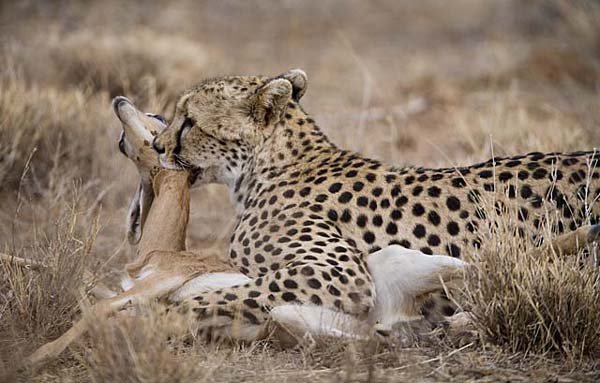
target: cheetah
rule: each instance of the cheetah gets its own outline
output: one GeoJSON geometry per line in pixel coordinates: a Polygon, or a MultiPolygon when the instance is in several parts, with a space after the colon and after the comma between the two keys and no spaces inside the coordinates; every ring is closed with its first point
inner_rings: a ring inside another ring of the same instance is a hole
{"type": "MultiPolygon", "coordinates": [[[[594,202],[600,194],[596,150],[571,153],[531,153],[510,157],[497,157],[471,166],[436,169],[392,166],[337,147],[323,132],[300,104],[308,85],[307,75],[297,68],[275,77],[257,76],[231,76],[209,79],[183,93],[176,103],[173,121],[152,142],[164,168],[190,170],[199,174],[198,183],[221,183],[228,187],[231,201],[235,204],[237,223],[230,240],[228,255],[231,263],[252,280],[245,284],[198,295],[170,308],[172,312],[185,316],[201,331],[213,331],[231,326],[235,319],[257,330],[245,333],[257,335],[273,311],[281,307],[319,307],[361,318],[368,316],[376,301],[375,283],[367,267],[367,260],[376,253],[391,246],[459,258],[481,247],[484,240],[498,225],[496,217],[504,217],[518,236],[537,245],[543,244],[545,227],[557,234],[568,233],[585,224],[597,222],[599,210],[594,202]]],[[[423,313],[439,311],[450,316],[454,308],[441,298],[423,305],[423,313]]]]}

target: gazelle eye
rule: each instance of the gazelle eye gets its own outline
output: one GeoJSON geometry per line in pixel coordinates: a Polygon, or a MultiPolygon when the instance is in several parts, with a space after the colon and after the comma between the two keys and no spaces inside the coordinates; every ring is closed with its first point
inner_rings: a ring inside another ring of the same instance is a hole
{"type": "Polygon", "coordinates": [[[166,121],[165,117],[161,116],[163,115],[158,115],[154,114],[153,116],[152,114],[152,117],[158,120],[165,125],[167,125],[167,121],[166,121]]]}
{"type": "Polygon", "coordinates": [[[162,124],[167,125],[167,122],[165,118],[161,115],[150,113],[146,113],[145,112],[146,116],[154,118],[161,122],[162,124]]]}

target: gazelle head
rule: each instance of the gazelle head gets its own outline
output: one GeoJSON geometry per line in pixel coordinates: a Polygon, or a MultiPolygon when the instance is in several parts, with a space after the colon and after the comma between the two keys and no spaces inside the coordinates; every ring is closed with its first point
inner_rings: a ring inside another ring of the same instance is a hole
{"type": "Polygon", "coordinates": [[[130,204],[127,219],[127,231],[128,241],[132,244],[137,244],[141,237],[143,227],[150,207],[154,198],[152,179],[160,169],[158,154],[152,149],[151,144],[154,138],[168,126],[164,117],[155,114],[141,112],[127,97],[119,96],[113,99],[112,106],[115,114],[122,124],[122,131],[119,140],[119,150],[136,165],[141,179],[137,190],[130,204]]]}

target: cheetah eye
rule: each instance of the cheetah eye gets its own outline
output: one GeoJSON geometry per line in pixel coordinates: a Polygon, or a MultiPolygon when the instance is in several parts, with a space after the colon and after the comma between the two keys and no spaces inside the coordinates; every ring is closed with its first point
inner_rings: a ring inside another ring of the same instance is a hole
{"type": "Polygon", "coordinates": [[[180,130],[180,139],[184,138],[190,130],[193,127],[194,123],[191,118],[186,118],[183,123],[180,130]]]}
{"type": "Polygon", "coordinates": [[[184,129],[191,128],[193,126],[193,122],[192,119],[186,117],[183,123],[181,128],[184,129]]]}

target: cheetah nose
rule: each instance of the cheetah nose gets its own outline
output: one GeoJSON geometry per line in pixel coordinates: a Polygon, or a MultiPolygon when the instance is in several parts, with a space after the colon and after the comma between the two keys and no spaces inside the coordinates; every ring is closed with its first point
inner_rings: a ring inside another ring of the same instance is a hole
{"type": "Polygon", "coordinates": [[[161,145],[158,141],[156,137],[152,142],[152,146],[155,151],[159,154],[163,154],[165,153],[165,149],[163,145],[161,145]]]}

